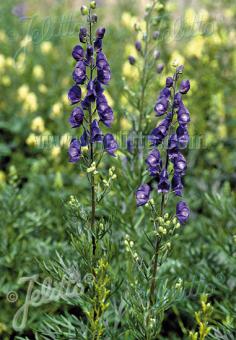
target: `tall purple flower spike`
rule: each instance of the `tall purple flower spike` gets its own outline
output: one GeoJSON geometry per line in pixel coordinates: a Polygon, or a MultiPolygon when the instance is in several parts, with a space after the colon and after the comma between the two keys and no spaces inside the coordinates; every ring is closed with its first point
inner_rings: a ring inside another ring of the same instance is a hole
{"type": "MultiPolygon", "coordinates": [[[[180,75],[183,71],[183,66],[177,68],[174,76],[166,78],[166,87],[161,90],[154,108],[157,117],[164,116],[164,119],[153,129],[148,137],[152,147],[151,151],[146,159],[147,168],[152,179],[149,183],[157,182],[157,192],[163,195],[172,192],[177,196],[182,196],[183,190],[183,184],[182,177],[186,174],[187,163],[181,152],[182,149],[186,148],[189,142],[188,125],[190,121],[190,114],[188,110],[184,105],[182,97],[190,90],[190,84],[189,80],[183,80],[180,84],[178,92],[176,86],[180,75]],[[164,158],[162,159],[160,150],[157,148],[160,144],[164,144],[164,158]],[[169,174],[169,164],[173,163],[173,171],[169,174]],[[178,123],[176,127],[175,122],[178,123]]],[[[150,198],[151,187],[147,184],[142,184],[136,192],[136,198],[137,206],[141,206],[147,203],[150,198]]],[[[176,215],[181,224],[186,222],[190,214],[189,208],[185,202],[182,201],[177,204],[176,215]]]]}
{"type": "Polygon", "coordinates": [[[72,128],[79,128],[83,127],[83,132],[81,136],[78,140],[74,138],[72,140],[69,149],[69,161],[74,163],[80,160],[81,154],[81,146],[86,146],[92,143],[103,143],[104,149],[109,155],[114,156],[117,149],[118,145],[112,134],[106,134],[104,137],[100,127],[100,123],[103,123],[106,127],[110,128],[114,119],[113,109],[108,104],[107,100],[104,94],[104,86],[109,84],[111,77],[111,70],[107,59],[102,49],[103,39],[105,35],[106,29],[102,27],[97,29],[95,42],[91,46],[87,28],[81,27],[79,34],[79,39],[81,44],[77,44],[72,51],[72,56],[76,62],[72,77],[75,84],[69,89],[68,96],[71,105],[78,104],[73,110],[69,118],[69,122],[72,128]],[[88,79],[87,74],[87,68],[91,69],[93,66],[95,78],[91,79],[88,79]],[[95,119],[89,122],[89,117],[91,113],[91,110],[98,114],[99,120],[95,119]],[[87,91],[85,97],[82,98],[81,84],[85,86],[87,91]]]}

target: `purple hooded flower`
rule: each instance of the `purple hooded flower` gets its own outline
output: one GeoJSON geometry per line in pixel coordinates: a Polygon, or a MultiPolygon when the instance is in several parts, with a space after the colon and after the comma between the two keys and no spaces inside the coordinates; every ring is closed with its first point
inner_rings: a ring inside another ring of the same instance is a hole
{"type": "Polygon", "coordinates": [[[168,174],[167,170],[164,168],[161,173],[160,176],[160,178],[158,186],[158,193],[166,193],[168,192],[170,188],[170,184],[168,178],[169,177],[168,174]]]}
{"type": "Polygon", "coordinates": [[[173,82],[173,78],[171,77],[167,77],[166,80],[166,87],[170,88],[171,86],[172,88],[173,82]]]}
{"type": "Polygon", "coordinates": [[[86,130],[85,129],[80,139],[81,146],[84,147],[88,145],[89,143],[89,136],[86,130]]]}
{"type": "Polygon", "coordinates": [[[91,129],[91,139],[92,143],[97,142],[102,142],[102,133],[99,127],[99,125],[96,119],[92,122],[91,129]]]}
{"type": "Polygon", "coordinates": [[[86,43],[87,37],[88,31],[87,33],[87,28],[83,27],[80,28],[79,38],[81,43],[86,43]]]}
{"type": "Polygon", "coordinates": [[[97,29],[96,33],[96,37],[99,39],[103,39],[106,31],[107,30],[103,27],[101,27],[97,29]]]}
{"type": "Polygon", "coordinates": [[[180,93],[185,94],[190,90],[190,81],[188,80],[183,80],[180,85],[180,90],[179,88],[180,93]]]}
{"type": "Polygon", "coordinates": [[[173,161],[174,167],[175,172],[180,174],[183,175],[184,175],[187,168],[186,160],[185,160],[184,156],[180,153],[179,152],[175,158],[174,159],[174,163],[173,161]]]}
{"type": "Polygon", "coordinates": [[[70,125],[71,123],[72,128],[79,127],[81,126],[83,122],[84,114],[83,110],[79,107],[75,107],[77,108],[74,108],[69,119],[70,125]]]}
{"type": "Polygon", "coordinates": [[[161,144],[163,140],[167,135],[171,120],[169,116],[166,117],[166,118],[162,120],[162,121],[159,125],[159,126],[152,130],[152,131],[148,138],[151,143],[153,143],[150,145],[157,145],[161,144]]]}
{"type": "Polygon", "coordinates": [[[81,147],[80,143],[77,139],[73,138],[70,144],[68,152],[69,154],[69,162],[74,163],[75,163],[80,159],[81,153],[81,147]]]}
{"type": "Polygon", "coordinates": [[[83,84],[85,82],[86,78],[86,66],[85,62],[81,61],[78,61],[75,67],[75,69],[73,73],[73,77],[74,81],[78,84],[83,84]]]}
{"type": "Polygon", "coordinates": [[[163,97],[159,98],[156,104],[154,109],[156,113],[156,116],[161,116],[165,114],[168,108],[169,101],[168,100],[165,96],[161,96],[163,97]]]}
{"type": "Polygon", "coordinates": [[[100,119],[107,127],[110,127],[114,119],[114,115],[112,110],[103,94],[101,94],[101,95],[97,97],[97,108],[100,119]]]}
{"type": "Polygon", "coordinates": [[[134,145],[133,140],[130,139],[132,138],[128,138],[127,143],[127,148],[128,152],[132,154],[134,150],[134,145]]]}
{"type": "Polygon", "coordinates": [[[149,170],[151,176],[155,176],[159,174],[161,170],[162,163],[160,153],[157,149],[153,149],[149,154],[146,160],[146,162],[148,166],[148,170],[149,170]]]}
{"type": "Polygon", "coordinates": [[[168,144],[168,155],[169,159],[173,162],[174,160],[178,155],[178,145],[179,145],[178,141],[177,134],[172,134],[169,139],[168,144]]]}
{"type": "Polygon", "coordinates": [[[93,57],[92,59],[94,52],[94,50],[92,46],[88,46],[86,52],[86,60],[88,64],[91,63],[92,63],[93,57]]]}
{"type": "Polygon", "coordinates": [[[109,64],[105,55],[102,51],[98,51],[97,54],[96,64],[97,68],[97,75],[98,81],[105,85],[107,85],[109,82],[111,78],[111,72],[109,64]]]}
{"type": "Polygon", "coordinates": [[[182,196],[183,186],[181,179],[181,176],[177,173],[175,173],[172,179],[172,190],[174,191],[175,195],[180,196],[182,196]]]}
{"type": "Polygon", "coordinates": [[[80,102],[81,98],[81,88],[79,86],[75,85],[69,90],[68,94],[68,98],[70,101],[72,105],[77,103],[80,102]]]}
{"type": "Polygon", "coordinates": [[[84,58],[84,51],[82,47],[83,46],[77,45],[76,45],[73,50],[72,53],[73,58],[77,61],[82,61],[84,58]]]}
{"type": "Polygon", "coordinates": [[[102,50],[102,48],[103,44],[102,39],[97,38],[94,43],[94,48],[97,52],[102,50]]]}
{"type": "Polygon", "coordinates": [[[177,118],[180,125],[185,125],[189,123],[190,121],[190,114],[186,107],[182,104],[183,105],[180,105],[177,115],[177,118]]]}
{"type": "Polygon", "coordinates": [[[176,216],[181,224],[183,224],[188,220],[190,215],[190,211],[186,203],[182,201],[181,201],[177,203],[176,210],[176,216]]]}
{"type": "Polygon", "coordinates": [[[181,127],[181,125],[177,128],[176,132],[178,140],[179,147],[182,148],[186,148],[186,147],[189,142],[189,136],[188,131],[186,127],[182,125],[181,127]]]}
{"type": "Polygon", "coordinates": [[[171,92],[169,88],[167,87],[166,87],[162,90],[161,90],[159,99],[160,98],[166,97],[164,98],[169,99],[171,95],[171,92]]]}
{"type": "Polygon", "coordinates": [[[177,108],[182,104],[182,97],[181,92],[180,94],[179,92],[175,94],[174,101],[174,107],[177,108]]]}
{"type": "Polygon", "coordinates": [[[105,135],[103,140],[104,148],[109,154],[115,157],[115,150],[116,152],[118,148],[118,144],[115,139],[113,135],[109,133],[105,135]]]}
{"type": "Polygon", "coordinates": [[[143,184],[137,189],[136,194],[136,202],[138,207],[141,206],[145,205],[149,200],[150,196],[151,189],[149,185],[147,184],[143,184]]]}

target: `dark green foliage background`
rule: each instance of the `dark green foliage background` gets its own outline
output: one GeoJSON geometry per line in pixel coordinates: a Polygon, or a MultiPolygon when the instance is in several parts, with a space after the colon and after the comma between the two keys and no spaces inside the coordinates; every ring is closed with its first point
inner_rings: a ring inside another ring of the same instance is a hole
{"type": "MultiPolygon", "coordinates": [[[[13,0],[0,3],[0,32],[5,32],[5,38],[0,43],[0,54],[17,60],[19,53],[25,54],[25,70],[21,75],[14,64],[0,68],[0,260],[0,338],[4,340],[13,339],[38,339],[37,331],[43,329],[45,314],[60,318],[73,308],[66,301],[54,302],[30,309],[26,327],[21,333],[13,329],[12,321],[16,312],[25,301],[28,285],[17,282],[21,278],[38,274],[40,283],[46,275],[42,264],[57,258],[56,252],[62,255],[65,261],[80,261],[74,258],[74,251],[70,244],[68,209],[66,203],[71,195],[76,195],[81,205],[87,206],[89,202],[87,182],[79,167],[70,165],[67,161],[67,148],[61,147],[59,156],[52,156],[52,144],[46,147],[29,145],[26,141],[30,134],[32,121],[37,116],[42,117],[50,134],[59,138],[66,133],[72,134],[67,121],[70,110],[70,106],[63,102],[60,115],[51,118],[52,105],[61,101],[71,83],[70,77],[73,63],[71,56],[71,49],[77,41],[77,34],[81,21],[79,10],[80,5],[71,1],[27,1],[27,14],[31,19],[21,20],[12,14],[12,8],[19,2],[13,0]],[[32,112],[24,112],[23,102],[17,99],[17,90],[25,83],[37,97],[38,107],[32,112]],[[46,73],[41,80],[35,79],[32,71],[35,65],[41,65],[46,73]],[[43,41],[50,41],[52,45],[51,53],[44,55],[40,49],[43,41]],[[27,34],[34,39],[25,50],[20,50],[20,43],[27,34]],[[60,20],[63,16],[67,22],[73,21],[72,29],[65,28],[59,31],[60,20]],[[18,300],[11,304],[7,298],[10,291],[17,292],[18,300]],[[39,91],[39,84],[44,84],[47,88],[46,94],[39,91]],[[47,35],[44,30],[47,20],[52,20],[47,35]],[[10,84],[3,81],[6,76],[10,78],[10,84]]],[[[185,198],[191,208],[191,219],[181,232],[174,245],[173,251],[159,276],[168,277],[169,285],[181,277],[185,285],[184,293],[181,299],[176,299],[165,314],[161,335],[163,339],[187,339],[190,331],[197,328],[194,313],[200,309],[199,298],[202,293],[209,294],[209,300],[213,308],[211,319],[212,330],[206,339],[219,339],[219,333],[235,339],[236,319],[236,200],[235,196],[236,180],[235,174],[236,158],[235,144],[236,132],[235,96],[236,88],[236,6],[234,1],[210,1],[198,0],[192,9],[198,11],[203,7],[208,14],[208,24],[215,28],[211,34],[196,34],[201,36],[201,53],[197,55],[193,51],[200,49],[194,35],[185,35],[180,39],[162,39],[159,43],[162,59],[166,66],[165,73],[172,72],[170,65],[174,52],[184,57],[185,74],[194,84],[186,102],[192,117],[191,135],[193,140],[202,139],[200,147],[188,150],[188,171],[185,181],[185,198]]],[[[145,215],[146,209],[136,210],[134,192],[143,177],[143,173],[136,173],[125,168],[121,156],[114,160],[106,159],[103,168],[107,169],[114,165],[118,177],[107,200],[99,214],[103,215],[105,220],[112,223],[111,236],[112,257],[110,261],[111,273],[115,284],[122,282],[116,300],[111,300],[114,307],[125,294],[127,289],[126,283],[132,281],[132,264],[124,249],[123,240],[126,234],[130,235],[140,251],[147,257],[145,232],[150,231],[152,227],[145,215]]],[[[135,37],[133,30],[122,22],[123,12],[142,18],[143,8],[139,1],[116,1],[111,3],[102,1],[98,11],[99,19],[107,28],[105,51],[111,64],[113,78],[108,91],[113,100],[116,118],[113,132],[119,133],[124,127],[124,118],[128,120],[122,98],[124,92],[123,67],[126,60],[125,46],[133,44],[135,37]]],[[[180,17],[187,33],[190,28],[184,19],[189,12],[187,3],[181,7],[178,1],[170,1],[163,20],[167,28],[172,28],[176,18],[180,17]]],[[[147,102],[152,106],[161,87],[164,83],[165,75],[158,75],[148,95],[147,102]]],[[[118,328],[106,339],[130,339],[129,334],[119,335],[118,328]]],[[[110,324],[123,316],[110,315],[110,324]]],[[[153,122],[149,122],[150,130],[153,122]]]]}

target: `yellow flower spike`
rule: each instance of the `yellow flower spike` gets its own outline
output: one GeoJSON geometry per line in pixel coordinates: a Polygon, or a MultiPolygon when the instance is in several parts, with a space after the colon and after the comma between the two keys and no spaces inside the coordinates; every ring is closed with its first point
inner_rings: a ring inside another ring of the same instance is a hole
{"type": "Polygon", "coordinates": [[[7,87],[11,85],[11,80],[9,76],[6,75],[2,77],[1,81],[3,85],[7,87]]]}
{"type": "Polygon", "coordinates": [[[63,146],[68,147],[70,143],[71,139],[70,135],[66,133],[63,135],[62,136],[60,140],[60,144],[63,148],[63,146]]]}
{"type": "Polygon", "coordinates": [[[5,172],[0,170],[0,184],[5,183],[6,179],[6,174],[4,173],[5,172]]]}
{"type": "Polygon", "coordinates": [[[67,93],[64,93],[61,98],[64,105],[68,105],[69,104],[68,101],[68,97],[67,93]]]}
{"type": "Polygon", "coordinates": [[[24,84],[17,90],[18,99],[21,100],[25,100],[26,98],[29,93],[29,89],[28,85],[24,84]]]}
{"type": "Polygon", "coordinates": [[[174,51],[171,56],[171,59],[170,64],[174,66],[175,67],[180,66],[178,65],[183,65],[185,63],[185,59],[178,51],[174,51]]]}
{"type": "Polygon", "coordinates": [[[40,132],[41,133],[45,131],[45,126],[44,121],[42,117],[38,116],[39,117],[34,118],[31,124],[31,127],[32,131],[36,132],[40,132]]]}
{"type": "Polygon", "coordinates": [[[47,85],[42,84],[41,83],[38,87],[39,92],[43,94],[47,93],[48,89],[46,86],[47,85]]]}
{"type": "Polygon", "coordinates": [[[42,41],[40,48],[42,53],[46,55],[52,52],[53,47],[52,43],[48,41],[44,41],[43,43],[42,41]]]}
{"type": "Polygon", "coordinates": [[[131,129],[132,128],[132,124],[127,120],[129,119],[123,118],[120,120],[120,125],[122,130],[126,131],[131,129]]]}
{"type": "Polygon", "coordinates": [[[139,78],[139,73],[137,68],[131,65],[130,65],[129,61],[126,61],[123,66],[122,70],[122,74],[126,77],[132,79],[134,81],[138,80],[139,78]]]}
{"type": "Polygon", "coordinates": [[[23,105],[23,109],[30,112],[34,112],[38,109],[38,105],[37,98],[35,94],[36,93],[31,92],[29,93],[28,93],[26,97],[23,105]]]}
{"type": "Polygon", "coordinates": [[[194,56],[198,58],[200,58],[202,55],[205,42],[205,41],[202,35],[198,35],[191,40],[188,43],[185,50],[186,55],[190,56],[194,56]]]}
{"type": "Polygon", "coordinates": [[[62,105],[59,101],[58,103],[53,104],[50,116],[54,118],[62,116],[62,105]]]}
{"type": "Polygon", "coordinates": [[[51,150],[51,155],[53,159],[57,159],[61,152],[61,150],[60,146],[53,146],[51,150]]]}
{"type": "Polygon", "coordinates": [[[15,62],[13,58],[9,57],[7,57],[5,61],[6,65],[6,66],[11,67],[13,67],[15,64],[15,62]]]}
{"type": "Polygon", "coordinates": [[[0,42],[4,43],[7,42],[7,36],[5,32],[6,31],[1,30],[0,33],[0,42]]]}
{"type": "Polygon", "coordinates": [[[38,80],[38,81],[43,79],[45,75],[43,67],[40,65],[35,65],[33,69],[33,75],[36,80],[38,80]]]}
{"type": "Polygon", "coordinates": [[[30,146],[35,146],[37,145],[37,141],[36,136],[34,133],[32,133],[27,137],[26,142],[26,144],[30,146]]]}
{"type": "Polygon", "coordinates": [[[126,57],[130,56],[131,55],[136,58],[138,57],[138,54],[136,49],[134,45],[135,44],[127,44],[125,47],[125,51],[124,53],[126,57]]]}
{"type": "Polygon", "coordinates": [[[30,46],[32,42],[32,37],[28,35],[26,35],[20,43],[20,47],[25,48],[30,46]]]}

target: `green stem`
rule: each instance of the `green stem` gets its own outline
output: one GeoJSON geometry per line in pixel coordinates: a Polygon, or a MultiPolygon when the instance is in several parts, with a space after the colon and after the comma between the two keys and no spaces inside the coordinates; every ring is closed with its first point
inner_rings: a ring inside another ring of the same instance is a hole
{"type": "MultiPolygon", "coordinates": [[[[94,174],[92,171],[90,180],[91,186],[91,220],[92,240],[93,256],[97,255],[96,254],[96,246],[95,225],[95,221],[96,205],[95,184],[95,179],[94,174]]],[[[94,147],[91,136],[92,136],[92,116],[93,114],[91,104],[90,102],[89,109],[89,116],[90,136],[90,160],[91,166],[94,161],[94,147]]],[[[90,45],[92,45],[92,31],[91,14],[91,10],[89,13],[89,29],[90,41],[90,45]]],[[[92,81],[93,79],[93,66],[94,65],[90,64],[90,75],[89,80],[92,81]]]]}

